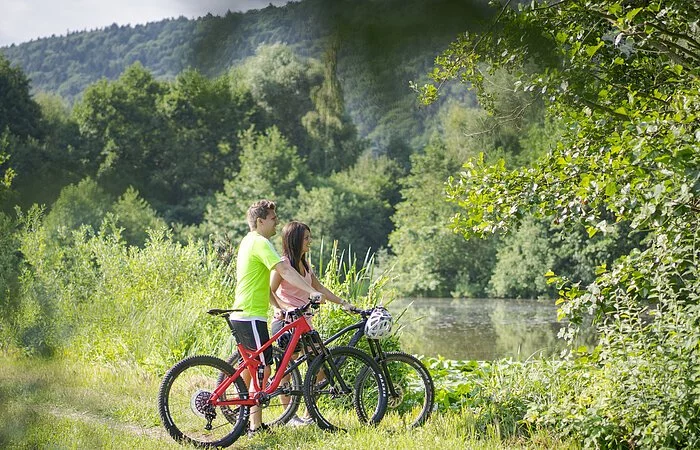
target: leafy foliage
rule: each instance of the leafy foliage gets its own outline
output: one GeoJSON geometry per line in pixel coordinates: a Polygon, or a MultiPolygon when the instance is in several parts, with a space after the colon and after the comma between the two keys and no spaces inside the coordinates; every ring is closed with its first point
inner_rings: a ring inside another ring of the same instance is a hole
{"type": "MultiPolygon", "coordinates": [[[[585,289],[560,277],[550,280],[560,288],[562,314],[573,322],[568,337],[573,337],[583,317],[592,312],[601,336],[600,349],[592,355],[600,366],[600,385],[585,385],[596,392],[590,399],[604,399],[576,412],[576,423],[561,418],[562,409],[571,406],[571,398],[560,398],[534,422],[561,425],[564,432],[582,436],[592,446],[695,446],[698,439],[698,391],[686,381],[696,376],[691,368],[697,364],[697,301],[700,288],[696,272],[700,166],[697,129],[699,107],[698,62],[700,9],[694,2],[569,1],[552,4],[534,2],[520,12],[504,7],[496,25],[487,34],[461,36],[440,58],[433,76],[438,83],[458,76],[471,83],[483,95],[484,67],[510,69],[519,77],[514,87],[539,93],[547,101],[550,112],[568,127],[557,147],[533,167],[509,171],[503,161],[489,165],[483,157],[469,161],[462,172],[451,181],[447,194],[460,208],[452,224],[467,236],[505,231],[531,212],[565,224],[585,223],[589,236],[609,232],[623,224],[648,233],[647,242],[608,268],[601,267],[596,281],[585,289]],[[544,63],[547,68],[533,72],[521,70],[529,59],[544,63]]],[[[424,100],[430,101],[439,92],[435,85],[423,87],[424,100]]],[[[488,106],[488,94],[481,96],[488,106]]]]}
{"type": "Polygon", "coordinates": [[[18,254],[19,244],[16,234],[15,224],[9,215],[2,213],[0,218],[0,306],[3,312],[3,318],[0,322],[0,337],[3,343],[0,350],[7,350],[7,348],[16,334],[13,324],[18,310],[20,286],[19,281],[20,259],[18,254]]]}
{"type": "Polygon", "coordinates": [[[31,97],[29,91],[29,79],[19,67],[12,66],[10,62],[4,55],[0,54],[0,133],[8,131],[12,134],[25,139],[31,136],[40,137],[40,110],[38,105],[31,97]]]}
{"type": "Polygon", "coordinates": [[[109,211],[113,198],[92,179],[87,178],[74,185],[70,185],[63,189],[59,195],[50,212],[46,215],[44,227],[47,233],[59,239],[72,239],[72,233],[85,225],[93,230],[98,230],[105,214],[109,211]]]}
{"type": "Polygon", "coordinates": [[[214,204],[207,207],[203,228],[206,232],[220,235],[227,232],[232,240],[239,241],[249,230],[246,217],[247,210],[252,203],[261,198],[274,199],[284,210],[293,211],[293,201],[296,197],[298,184],[303,185],[308,176],[308,172],[296,150],[275,126],[259,133],[252,128],[240,134],[242,149],[240,161],[240,171],[231,179],[225,182],[223,191],[216,194],[214,204]]]}
{"type": "Polygon", "coordinates": [[[165,222],[153,209],[139,194],[135,189],[129,187],[123,195],[113,204],[111,209],[115,217],[115,222],[117,226],[121,227],[120,236],[124,239],[127,244],[142,246],[148,241],[148,232],[154,232],[168,228],[165,222]]]}
{"type": "MultiPolygon", "coordinates": [[[[313,235],[328,242],[337,240],[342,248],[347,248],[350,253],[361,257],[373,253],[386,246],[386,238],[391,228],[390,218],[393,212],[392,200],[396,197],[396,183],[400,174],[400,169],[393,161],[385,157],[374,157],[364,154],[353,166],[326,178],[319,177],[313,187],[299,190],[298,207],[294,216],[308,223],[312,230],[313,235]]],[[[328,258],[327,252],[323,257],[328,258]]]]}
{"type": "MultiPolygon", "coordinates": [[[[209,77],[222,76],[258,51],[259,47],[285,43],[299,55],[322,60],[329,41],[336,39],[341,45],[337,48],[338,78],[344,92],[346,112],[351,116],[361,136],[370,138],[377,148],[383,148],[395,136],[408,145],[422,127],[428,112],[416,108],[416,102],[407,86],[409,81],[428,70],[436,53],[466,26],[476,29],[492,12],[482,0],[409,0],[341,0],[330,2],[323,0],[305,0],[278,7],[272,6],[244,13],[230,12],[220,17],[209,14],[191,21],[183,17],[134,26],[114,24],[99,30],[83,30],[36,40],[0,49],[7,58],[22,69],[32,81],[35,91],[56,93],[72,102],[80,99],[86,88],[102,79],[115,80],[129,67],[138,62],[159,80],[171,80],[190,67],[209,77]]],[[[303,147],[280,123],[275,123],[296,146],[303,147]]],[[[293,95],[301,101],[300,106],[308,105],[310,99],[293,95]]],[[[274,123],[258,124],[262,130],[274,123]]]]}
{"type": "Polygon", "coordinates": [[[554,269],[555,254],[550,245],[550,239],[547,233],[548,229],[535,221],[525,219],[516,232],[504,237],[503,245],[499,247],[497,254],[497,261],[493,275],[490,280],[492,296],[501,297],[533,298],[550,295],[552,290],[548,288],[544,274],[554,269]]]}

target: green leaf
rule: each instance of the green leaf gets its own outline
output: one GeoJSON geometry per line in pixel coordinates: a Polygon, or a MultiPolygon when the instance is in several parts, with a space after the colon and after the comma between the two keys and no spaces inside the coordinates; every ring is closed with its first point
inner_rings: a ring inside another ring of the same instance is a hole
{"type": "Polygon", "coordinates": [[[626,14],[626,20],[628,21],[632,21],[640,11],[642,11],[643,8],[639,7],[641,8],[636,8],[630,11],[626,14]]]}
{"type": "Polygon", "coordinates": [[[598,231],[596,227],[592,226],[585,227],[588,234],[589,238],[593,237],[598,231]]]}
{"type": "Polygon", "coordinates": [[[602,47],[604,46],[604,42],[602,41],[598,41],[600,42],[596,45],[594,45],[586,46],[586,52],[589,57],[590,57],[594,56],[597,51],[602,47]]]}
{"type": "Polygon", "coordinates": [[[614,196],[617,192],[617,183],[613,181],[611,182],[610,182],[606,185],[605,194],[607,198],[614,196]]]}

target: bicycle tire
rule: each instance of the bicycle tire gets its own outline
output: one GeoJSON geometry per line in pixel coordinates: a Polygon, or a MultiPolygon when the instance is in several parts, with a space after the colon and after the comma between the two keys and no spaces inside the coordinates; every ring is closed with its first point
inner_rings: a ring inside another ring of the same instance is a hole
{"type": "MultiPolygon", "coordinates": [[[[288,393],[288,403],[286,398],[281,395],[274,397],[268,403],[262,407],[262,422],[269,426],[283,425],[293,418],[297,412],[303,397],[302,393],[303,381],[299,367],[293,367],[290,371],[290,378],[285,385],[280,385],[279,389],[285,389],[288,393]]],[[[277,347],[273,347],[273,359],[275,362],[275,369],[279,366],[285,352],[277,347]]],[[[236,367],[241,359],[238,351],[236,351],[225,361],[235,367],[236,367]]],[[[275,373],[273,369],[269,379],[272,379],[275,373]]],[[[218,382],[223,381],[224,376],[222,373],[218,382]]]]}
{"type": "MultiPolygon", "coordinates": [[[[385,424],[395,424],[408,428],[414,428],[423,425],[428,419],[433,410],[434,398],[434,385],[430,373],[419,359],[411,355],[401,352],[386,352],[383,359],[377,361],[387,381],[388,408],[383,420],[385,424]]],[[[360,413],[366,416],[368,413],[363,405],[358,405],[360,413]]],[[[364,373],[360,376],[368,376],[368,373],[364,373]]],[[[359,394],[358,399],[363,398],[359,394]]]]}
{"type": "MultiPolygon", "coordinates": [[[[158,407],[162,423],[172,438],[179,442],[187,442],[199,447],[212,447],[229,446],[239,438],[246,430],[249,417],[249,406],[233,408],[226,406],[214,408],[207,404],[207,400],[219,383],[216,381],[222,373],[228,376],[234,373],[233,367],[224,360],[209,355],[199,355],[185,358],[173,366],[165,375],[161,383],[158,396],[158,407]],[[207,414],[212,422],[208,424],[207,414]]],[[[248,398],[248,392],[242,379],[238,377],[225,392],[226,398],[248,398]]]]}
{"type": "Polygon", "coordinates": [[[381,370],[374,359],[366,353],[358,349],[350,347],[336,347],[329,350],[329,355],[321,354],[312,361],[308,368],[304,384],[304,398],[309,413],[321,429],[332,431],[343,431],[363,426],[368,424],[373,425],[379,423],[387,410],[387,394],[385,382],[381,374],[381,370]],[[362,401],[356,400],[358,391],[365,397],[362,401]],[[363,383],[362,391],[358,390],[358,381],[363,383]],[[358,408],[358,403],[363,405],[362,413],[358,408]],[[340,373],[342,382],[335,374],[340,373]]]}

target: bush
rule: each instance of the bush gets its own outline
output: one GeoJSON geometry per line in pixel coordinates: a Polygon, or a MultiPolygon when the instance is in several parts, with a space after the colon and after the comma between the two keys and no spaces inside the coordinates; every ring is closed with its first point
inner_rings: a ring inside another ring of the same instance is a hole
{"type": "Polygon", "coordinates": [[[219,348],[228,340],[227,328],[206,315],[207,308],[227,306],[230,302],[232,287],[224,268],[217,263],[213,253],[194,244],[182,245],[174,242],[164,229],[151,232],[144,248],[130,247],[121,239],[119,229],[111,216],[105,218],[97,234],[86,225],[70,234],[57,237],[47,231],[41,220],[41,211],[35,207],[23,217],[24,228],[21,235],[21,247],[26,263],[21,275],[22,290],[16,310],[19,318],[15,332],[15,343],[29,353],[59,353],[72,358],[113,362],[133,362],[155,371],[161,370],[188,354],[198,352],[210,353],[219,348]]]}
{"type": "Polygon", "coordinates": [[[0,350],[2,350],[11,340],[15,332],[14,330],[18,305],[19,285],[19,267],[20,259],[18,254],[19,246],[15,230],[16,224],[10,217],[3,213],[0,213],[0,310],[4,311],[0,319],[0,350]]]}

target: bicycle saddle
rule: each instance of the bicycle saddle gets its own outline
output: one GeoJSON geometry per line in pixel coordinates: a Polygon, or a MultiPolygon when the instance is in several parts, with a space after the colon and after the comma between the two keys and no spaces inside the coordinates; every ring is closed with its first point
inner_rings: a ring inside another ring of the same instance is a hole
{"type": "Polygon", "coordinates": [[[229,313],[235,312],[239,312],[243,310],[239,309],[212,309],[207,311],[209,315],[217,316],[226,317],[231,314],[229,313]]]}

